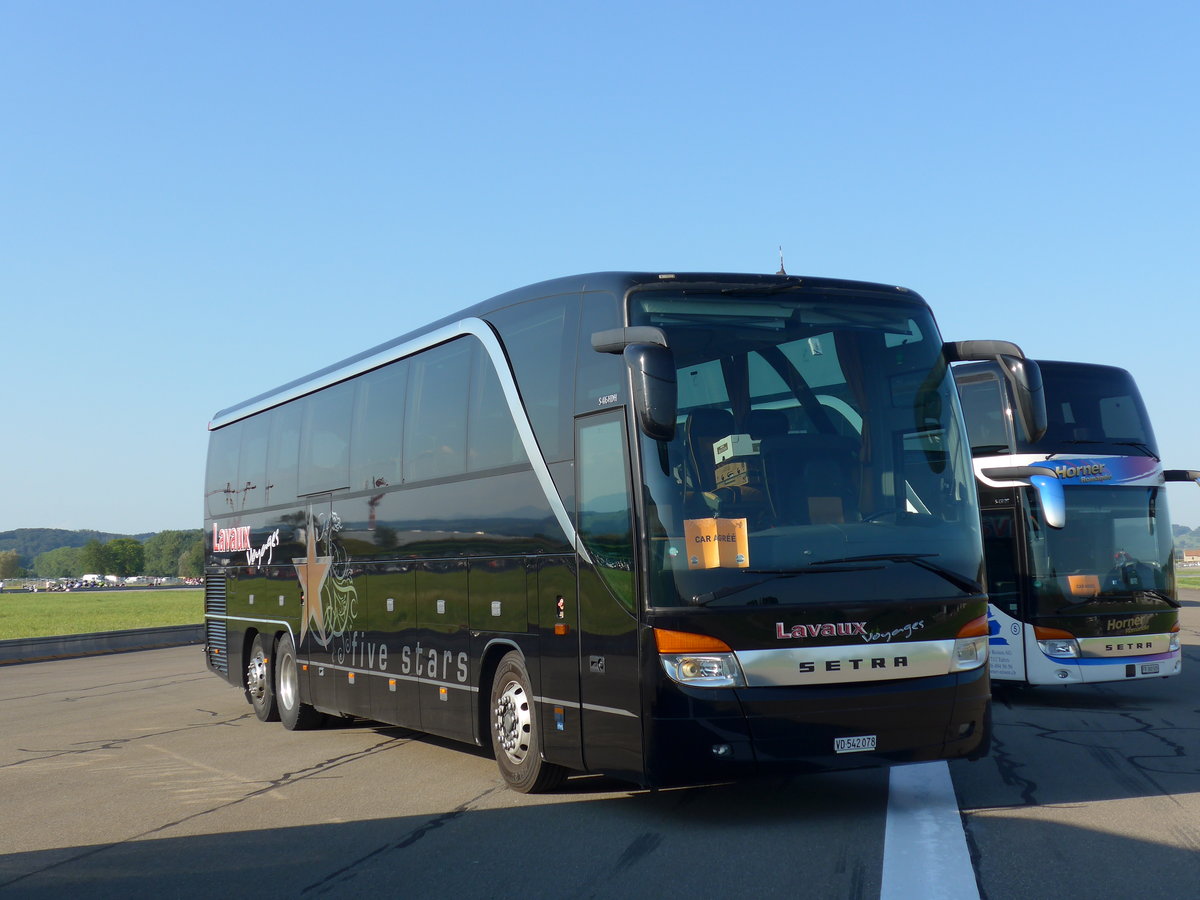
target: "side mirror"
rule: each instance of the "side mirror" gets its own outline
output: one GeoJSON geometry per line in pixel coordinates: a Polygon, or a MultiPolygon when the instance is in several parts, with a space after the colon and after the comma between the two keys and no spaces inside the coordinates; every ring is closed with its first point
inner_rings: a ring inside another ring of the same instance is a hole
{"type": "Polygon", "coordinates": [[[997,358],[1006,379],[1009,383],[1016,405],[1016,413],[1028,442],[1035,443],[1043,437],[1047,429],[1048,423],[1043,384],[1040,368],[1035,361],[1008,355],[1002,355],[997,358]]]}
{"type": "Polygon", "coordinates": [[[1186,482],[1190,481],[1200,485],[1200,471],[1194,470],[1164,470],[1164,477],[1166,482],[1186,482]]]}
{"type": "Polygon", "coordinates": [[[639,426],[645,435],[655,440],[670,441],[674,436],[676,428],[677,406],[677,381],[673,354],[667,347],[655,344],[633,343],[623,347],[623,356],[631,374],[633,401],[639,426]]]}
{"type": "Polygon", "coordinates": [[[1013,466],[1009,467],[992,467],[981,470],[981,474],[987,478],[999,481],[1014,481],[1032,486],[1037,493],[1045,522],[1049,527],[1060,529],[1066,525],[1066,510],[1065,497],[1062,484],[1053,470],[1037,466],[1013,466]]]}
{"type": "Polygon", "coordinates": [[[1045,434],[1048,422],[1043,384],[1040,369],[1035,361],[1026,358],[1022,350],[1013,342],[994,340],[950,342],[943,345],[943,352],[948,362],[965,361],[996,361],[1009,384],[1016,408],[1016,416],[1028,442],[1035,443],[1045,434]]]}
{"type": "Polygon", "coordinates": [[[1066,511],[1065,500],[1062,484],[1056,476],[1035,475],[1030,477],[1030,482],[1037,492],[1044,518],[1048,526],[1058,529],[1064,528],[1066,521],[1066,511]]]}

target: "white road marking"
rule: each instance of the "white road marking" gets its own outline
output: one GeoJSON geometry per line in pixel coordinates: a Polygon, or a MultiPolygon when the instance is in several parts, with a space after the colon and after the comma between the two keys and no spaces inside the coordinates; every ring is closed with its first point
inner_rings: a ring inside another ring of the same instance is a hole
{"type": "Polygon", "coordinates": [[[954,789],[946,761],[892,767],[889,774],[889,796],[885,835],[881,900],[941,900],[977,900],[979,893],[954,789]]]}

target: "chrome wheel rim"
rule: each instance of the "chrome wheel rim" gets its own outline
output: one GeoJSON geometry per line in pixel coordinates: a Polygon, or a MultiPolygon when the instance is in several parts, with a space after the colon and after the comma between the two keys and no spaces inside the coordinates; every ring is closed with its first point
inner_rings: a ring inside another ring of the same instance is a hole
{"type": "Polygon", "coordinates": [[[247,670],[247,691],[255,700],[260,701],[265,697],[267,690],[267,665],[266,660],[261,654],[257,654],[250,660],[247,670]]]}
{"type": "Polygon", "coordinates": [[[498,744],[509,761],[516,766],[522,764],[528,755],[530,738],[532,731],[531,706],[528,696],[524,688],[519,682],[510,681],[497,699],[494,712],[494,726],[498,744]]]}
{"type": "Polygon", "coordinates": [[[290,654],[286,654],[276,662],[279,673],[278,700],[283,707],[291,710],[296,702],[298,684],[296,670],[293,658],[290,654]]]}

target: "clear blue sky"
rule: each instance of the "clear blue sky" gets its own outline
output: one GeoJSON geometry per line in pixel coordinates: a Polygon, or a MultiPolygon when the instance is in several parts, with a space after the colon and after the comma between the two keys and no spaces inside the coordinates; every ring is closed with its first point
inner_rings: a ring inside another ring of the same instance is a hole
{"type": "MultiPolygon", "coordinates": [[[[556,275],[611,269],[775,272],[782,244],[789,272],[906,284],[930,300],[947,339],[1015,339],[1032,356],[1113,363],[1132,370],[1149,404],[1167,466],[1200,468],[1198,228],[1200,5],[1193,3],[624,3],[53,2],[0,0],[0,367],[5,385],[0,463],[0,528],[55,527],[127,532],[200,527],[206,424],[215,411],[494,293],[556,275]]],[[[1170,488],[1174,521],[1200,527],[1200,487],[1170,488]]]]}

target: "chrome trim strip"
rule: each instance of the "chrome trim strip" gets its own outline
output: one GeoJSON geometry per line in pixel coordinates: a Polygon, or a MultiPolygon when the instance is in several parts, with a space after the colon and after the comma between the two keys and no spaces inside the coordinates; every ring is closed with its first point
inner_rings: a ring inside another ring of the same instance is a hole
{"type": "Polygon", "coordinates": [[[628,710],[589,703],[581,703],[577,701],[567,701],[541,696],[534,696],[535,702],[547,705],[555,705],[577,709],[603,713],[632,718],[638,718],[637,714],[628,710]]]}
{"type": "MultiPolygon", "coordinates": [[[[1108,637],[1082,637],[1076,638],[1079,645],[1081,658],[1094,659],[1129,660],[1136,657],[1168,653],[1170,649],[1171,633],[1155,633],[1138,635],[1115,635],[1108,637]]],[[[1061,660],[1068,663],[1073,660],[1061,660]]]]}
{"type": "Polygon", "coordinates": [[[499,379],[515,426],[533,470],[554,515],[571,544],[582,559],[590,564],[591,560],[580,539],[555,487],[546,462],[538,445],[502,346],[489,325],[481,319],[472,317],[464,319],[398,345],[385,347],[373,355],[357,360],[317,378],[298,384],[240,408],[236,408],[210,422],[211,431],[363,373],[459,337],[473,335],[482,343],[499,379]]]}
{"type": "Polygon", "coordinates": [[[229,621],[237,621],[258,624],[262,623],[281,626],[286,629],[295,643],[295,636],[290,623],[284,620],[267,618],[255,618],[240,616],[234,616],[221,614],[205,613],[205,619],[209,619],[229,621]]]}
{"type": "Polygon", "coordinates": [[[311,668],[326,669],[358,675],[372,676],[429,685],[433,685],[476,693],[479,691],[479,687],[468,684],[431,679],[424,677],[380,670],[364,669],[344,666],[331,663],[319,662],[309,659],[301,662],[311,668]]]}
{"type": "Polygon", "coordinates": [[[898,643],[775,648],[762,650],[734,651],[746,677],[747,686],[788,686],[868,682],[945,675],[951,673],[955,644],[955,639],[898,643]]]}

